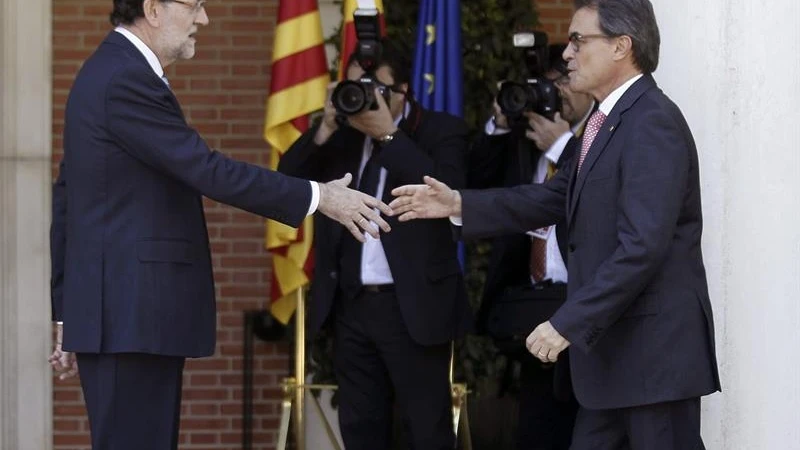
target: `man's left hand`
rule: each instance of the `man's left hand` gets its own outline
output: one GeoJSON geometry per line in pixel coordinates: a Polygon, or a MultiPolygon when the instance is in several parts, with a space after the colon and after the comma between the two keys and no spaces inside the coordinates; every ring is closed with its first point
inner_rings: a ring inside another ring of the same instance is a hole
{"type": "Polygon", "coordinates": [[[570,345],[570,342],[560,335],[557,330],[553,327],[549,321],[547,321],[537,326],[530,335],[526,338],[526,346],[529,352],[541,361],[547,363],[552,363],[557,361],[558,355],[570,345]]]}
{"type": "Polygon", "coordinates": [[[348,122],[352,127],[373,138],[380,138],[388,134],[393,133],[397,129],[387,104],[377,87],[374,92],[375,98],[379,108],[376,110],[367,109],[357,114],[348,117],[348,122]]]}
{"type": "Polygon", "coordinates": [[[570,124],[562,118],[560,113],[556,112],[552,121],[541,115],[531,112],[526,112],[525,115],[528,118],[530,129],[526,131],[526,137],[534,142],[540,151],[547,151],[559,137],[570,131],[570,124]]]}

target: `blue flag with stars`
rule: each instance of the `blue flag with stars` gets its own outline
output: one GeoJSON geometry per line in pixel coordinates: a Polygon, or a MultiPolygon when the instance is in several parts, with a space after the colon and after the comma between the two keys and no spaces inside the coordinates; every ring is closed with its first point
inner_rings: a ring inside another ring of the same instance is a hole
{"type": "Polygon", "coordinates": [[[446,112],[459,117],[463,117],[463,91],[461,37],[460,0],[422,0],[420,5],[414,59],[412,87],[421,106],[426,109],[446,112]]]}
{"type": "MultiPolygon", "coordinates": [[[[414,58],[412,87],[418,101],[423,108],[434,111],[444,112],[463,118],[463,90],[462,65],[460,0],[422,0],[420,5],[414,58]]],[[[463,243],[458,242],[458,259],[463,271],[465,267],[465,249],[463,243]]]]}

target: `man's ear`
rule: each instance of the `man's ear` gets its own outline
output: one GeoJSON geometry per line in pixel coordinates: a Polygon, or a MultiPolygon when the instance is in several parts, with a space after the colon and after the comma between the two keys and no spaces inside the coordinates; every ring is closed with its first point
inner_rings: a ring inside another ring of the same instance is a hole
{"type": "Polygon", "coordinates": [[[143,7],[144,17],[148,24],[154,27],[159,27],[161,19],[161,11],[159,8],[159,3],[162,3],[158,0],[144,0],[143,7]]]}
{"type": "Polygon", "coordinates": [[[624,35],[617,37],[616,44],[614,51],[614,60],[620,60],[624,59],[629,56],[632,57],[633,49],[633,45],[630,36],[624,35]]]}

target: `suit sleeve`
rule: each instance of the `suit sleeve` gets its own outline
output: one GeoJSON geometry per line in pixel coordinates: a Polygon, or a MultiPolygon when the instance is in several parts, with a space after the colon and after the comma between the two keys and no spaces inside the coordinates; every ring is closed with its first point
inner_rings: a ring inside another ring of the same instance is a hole
{"type": "Polygon", "coordinates": [[[600,265],[589,282],[572,294],[567,301],[551,318],[551,324],[574,345],[587,352],[609,326],[616,322],[642,291],[664,261],[675,232],[688,181],[690,144],[675,118],[661,109],[642,114],[639,121],[630,124],[632,131],[623,145],[620,173],[621,181],[618,198],[617,235],[617,247],[610,257],[600,265]]]}
{"type": "Polygon", "coordinates": [[[197,132],[188,126],[170,92],[146,71],[147,67],[129,66],[118,71],[109,84],[105,100],[107,128],[122,148],[134,157],[153,168],[179,180],[207,197],[295,227],[300,225],[311,204],[311,187],[308,181],[291,177],[257,166],[234,160],[209,148],[197,132]]]}
{"type": "Polygon", "coordinates": [[[57,179],[52,188],[52,215],[50,231],[51,282],[51,317],[53,321],[61,321],[63,308],[63,288],[65,264],[66,236],[66,220],[67,206],[65,165],[63,159],[59,166],[59,173],[57,179]]]}
{"type": "Polygon", "coordinates": [[[436,133],[435,137],[428,146],[429,153],[420,148],[417,143],[400,130],[394,139],[382,148],[379,158],[380,164],[388,170],[399,185],[423,183],[423,176],[431,176],[455,189],[463,188],[466,184],[467,130],[466,124],[461,120],[451,116],[442,114],[437,114],[422,118],[428,122],[421,126],[427,127],[426,132],[436,133]]]}
{"type": "Polygon", "coordinates": [[[526,184],[508,188],[500,188],[484,190],[466,190],[461,192],[462,202],[462,217],[463,223],[462,236],[467,239],[491,237],[507,234],[524,233],[530,230],[554,224],[564,219],[566,212],[566,192],[569,179],[569,170],[561,170],[549,182],[542,184],[526,184]]]}
{"type": "Polygon", "coordinates": [[[339,129],[331,135],[327,142],[320,146],[314,142],[314,137],[319,126],[315,126],[306,132],[291,145],[289,149],[281,156],[277,170],[282,173],[292,176],[323,182],[331,181],[335,176],[330,170],[335,166],[332,159],[341,154],[337,151],[337,143],[340,139],[341,133],[339,129]]]}

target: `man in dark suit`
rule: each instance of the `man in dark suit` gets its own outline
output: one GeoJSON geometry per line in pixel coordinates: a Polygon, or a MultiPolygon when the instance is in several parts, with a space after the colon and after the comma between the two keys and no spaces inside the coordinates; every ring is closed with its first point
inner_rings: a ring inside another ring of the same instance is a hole
{"type": "Polygon", "coordinates": [[[660,38],[652,6],[648,0],[578,0],[570,28],[570,44],[564,53],[570,72],[570,87],[592,94],[601,104],[587,123],[580,154],[575,157],[572,169],[559,172],[549,183],[507,189],[460,193],[429,177],[425,186],[409,186],[394,190],[401,198],[393,202],[402,221],[422,217],[461,216],[464,235],[473,237],[521,231],[568,218],[569,277],[567,302],[548,320],[537,327],[526,340],[529,351],[544,361],[554,361],[570,345],[576,347],[569,353],[574,391],[581,406],[573,436],[573,449],[704,449],[700,433],[700,397],[720,390],[714,343],[714,328],[701,249],[702,217],[697,153],[691,133],[678,107],[663,94],[650,75],[657,65],[660,38]]]}
{"type": "MultiPolygon", "coordinates": [[[[511,361],[518,361],[520,366],[517,441],[517,450],[568,450],[578,406],[569,387],[568,362],[564,358],[556,364],[543,364],[525,350],[524,343],[513,339],[517,326],[530,320],[530,328],[525,329],[523,339],[539,322],[535,318],[548,317],[566,299],[566,223],[564,219],[558,224],[522,234],[511,234],[492,238],[488,270],[477,322],[478,331],[489,333],[506,352],[511,361]],[[531,313],[530,319],[519,317],[521,304],[531,313]]],[[[521,124],[511,124],[495,102],[493,118],[487,122],[484,133],[476,140],[470,153],[468,187],[475,189],[516,186],[521,184],[542,183],[567,166],[579,144],[584,125],[594,105],[593,97],[570,90],[565,61],[561,57],[565,44],[549,45],[549,69],[544,75],[556,85],[562,100],[561,110],[550,119],[529,111],[521,124]]]]}
{"type": "MultiPolygon", "coordinates": [[[[448,220],[424,221],[400,224],[388,217],[393,231],[362,244],[344,232],[341,226],[320,216],[315,225],[315,269],[310,302],[310,331],[315,334],[327,320],[334,330],[334,367],[339,389],[339,422],[346,449],[390,449],[393,400],[398,400],[412,449],[453,449],[454,439],[448,375],[451,341],[465,333],[470,321],[464,285],[448,220]]],[[[349,172],[359,174],[355,186],[379,198],[389,198],[392,189],[406,183],[420,183],[424,174],[433,173],[455,185],[465,185],[466,126],[461,120],[447,114],[427,111],[415,102],[409,88],[411,62],[408,53],[386,39],[374,75],[390,92],[388,102],[376,91],[379,108],[349,116],[346,126],[338,126],[335,108],[329,102],[322,122],[304,135],[282,156],[279,171],[320,181],[336,179],[349,172]]],[[[357,80],[365,73],[356,54],[348,65],[347,80],[357,80]]]]}
{"type": "MultiPolygon", "coordinates": [[[[368,195],[346,188],[349,177],[325,185],[299,179],[233,160],[209,148],[195,130],[189,127],[164,76],[163,67],[194,55],[194,33],[208,22],[203,0],[115,0],[111,21],[116,27],[84,64],[76,78],[65,109],[64,156],[53,192],[53,215],[51,231],[52,284],[52,317],[58,323],[56,345],[49,361],[62,377],[76,375],[79,363],[94,449],[177,449],[182,377],[185,357],[211,356],[215,348],[215,302],[211,260],[201,195],[295,226],[316,210],[348,226],[359,240],[358,222],[376,221],[386,231],[388,226],[373,208],[386,206],[368,195]]],[[[377,237],[378,229],[367,227],[377,237]]]]}

